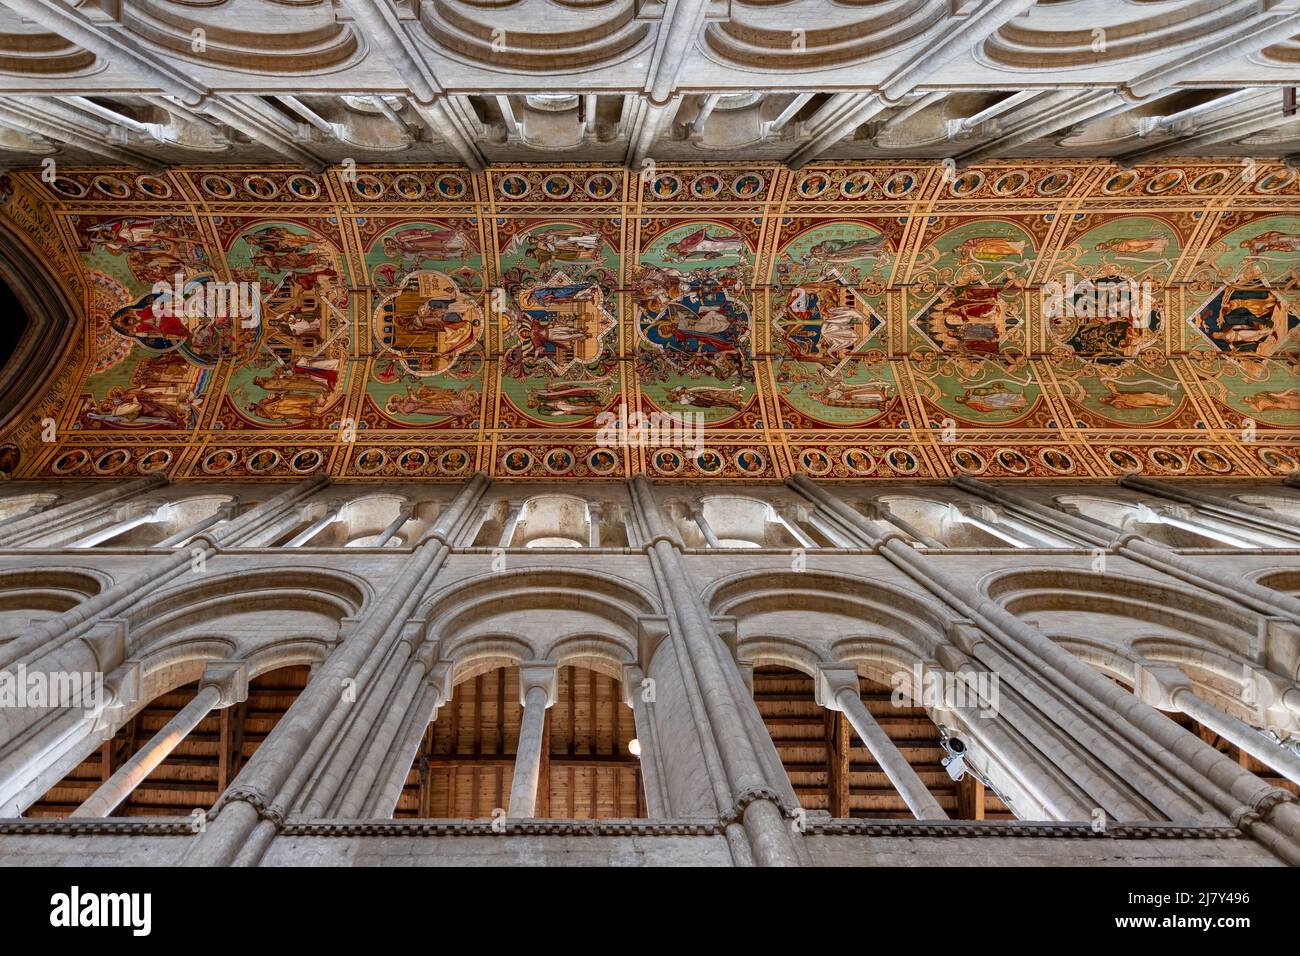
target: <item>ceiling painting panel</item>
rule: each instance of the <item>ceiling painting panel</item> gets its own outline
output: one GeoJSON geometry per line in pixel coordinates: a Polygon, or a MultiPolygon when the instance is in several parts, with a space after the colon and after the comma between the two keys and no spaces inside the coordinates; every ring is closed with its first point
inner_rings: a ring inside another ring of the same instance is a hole
{"type": "Polygon", "coordinates": [[[44,258],[85,313],[85,331],[42,403],[5,434],[17,475],[287,478],[323,470],[347,479],[460,478],[482,468],[503,479],[622,479],[635,472],[669,480],[774,480],[797,470],[821,478],[939,480],[960,472],[992,477],[1111,477],[1123,473],[1260,476],[1291,471],[1300,416],[1300,187],[1264,163],[1247,182],[1234,164],[1119,167],[1073,162],[994,163],[952,172],[939,164],[828,164],[793,172],[777,165],[504,166],[476,174],[451,166],[342,166],[314,176],[288,167],[176,169],[154,175],[111,169],[9,172],[0,192],[0,215],[44,258]],[[646,424],[679,426],[666,437],[646,424]]]}

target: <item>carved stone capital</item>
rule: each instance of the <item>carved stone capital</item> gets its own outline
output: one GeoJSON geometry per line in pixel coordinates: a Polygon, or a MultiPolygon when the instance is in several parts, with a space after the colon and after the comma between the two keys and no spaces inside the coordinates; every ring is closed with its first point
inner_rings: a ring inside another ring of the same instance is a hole
{"type": "Polygon", "coordinates": [[[555,704],[558,681],[558,668],[554,663],[547,661],[529,661],[520,663],[520,704],[524,705],[529,691],[535,688],[542,688],[547,694],[546,707],[549,708],[555,704]]]}
{"type": "Polygon", "coordinates": [[[1180,693],[1191,693],[1191,682],[1183,672],[1174,665],[1160,662],[1143,661],[1136,664],[1134,670],[1134,693],[1142,701],[1162,711],[1180,711],[1176,699],[1180,693]]]}
{"type": "Polygon", "coordinates": [[[199,682],[199,688],[212,687],[218,690],[220,697],[216,705],[217,709],[228,707],[246,700],[248,695],[249,675],[248,661],[240,659],[227,659],[209,662],[205,668],[199,682]]]}
{"type": "Polygon", "coordinates": [[[129,624],[125,618],[105,618],[96,622],[80,639],[89,647],[95,658],[98,671],[106,674],[117,668],[126,658],[129,624]]]}
{"type": "Polygon", "coordinates": [[[669,636],[670,631],[667,617],[660,615],[644,615],[637,618],[638,628],[638,662],[643,669],[648,668],[661,642],[669,636]]]}
{"type": "Polygon", "coordinates": [[[824,708],[835,711],[843,710],[837,700],[838,694],[845,689],[852,690],[855,695],[859,693],[860,685],[856,667],[851,664],[818,665],[815,682],[815,694],[817,703],[824,708]]]}

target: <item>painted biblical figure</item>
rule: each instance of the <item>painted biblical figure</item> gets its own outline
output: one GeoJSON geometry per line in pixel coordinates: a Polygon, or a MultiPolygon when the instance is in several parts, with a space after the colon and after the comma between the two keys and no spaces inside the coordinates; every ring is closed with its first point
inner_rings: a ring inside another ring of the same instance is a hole
{"type": "Polygon", "coordinates": [[[832,271],[824,282],[802,284],[790,289],[776,316],[775,331],[788,350],[789,356],[796,361],[816,363],[837,369],[885,324],[882,318],[832,271]]]}
{"type": "Polygon", "coordinates": [[[1300,311],[1278,292],[1265,286],[1261,281],[1224,286],[1204,304],[1191,321],[1220,351],[1267,356],[1287,349],[1294,351],[1296,344],[1295,330],[1300,326],[1300,311]]]}
{"type": "Polygon", "coordinates": [[[511,315],[510,333],[516,342],[509,365],[544,366],[558,375],[573,366],[597,361],[605,348],[604,338],[616,325],[615,318],[604,309],[602,289],[594,281],[572,281],[562,273],[555,273],[547,282],[524,290],[518,295],[518,306],[511,315]]]}
{"type": "Polygon", "coordinates": [[[451,368],[460,356],[479,341],[483,325],[481,310],[477,302],[464,294],[450,278],[438,272],[421,271],[407,274],[398,289],[381,300],[374,313],[374,326],[381,350],[393,356],[405,371],[418,376],[438,375],[451,368]]]}
{"type": "Polygon", "coordinates": [[[1023,297],[1018,283],[1009,283],[999,286],[971,285],[944,287],[923,307],[913,324],[941,351],[991,356],[999,354],[1009,333],[1022,325],[1023,297]]]}

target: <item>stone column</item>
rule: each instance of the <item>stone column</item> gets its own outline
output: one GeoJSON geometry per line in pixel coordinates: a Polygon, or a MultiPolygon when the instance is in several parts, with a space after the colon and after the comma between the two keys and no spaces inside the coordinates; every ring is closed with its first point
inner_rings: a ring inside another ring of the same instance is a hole
{"type": "Polygon", "coordinates": [[[305,529],[290,540],[282,547],[289,548],[298,548],[306,545],[329,525],[339,518],[340,505],[331,505],[321,516],[305,529]]]}
{"type": "MultiPolygon", "coordinates": [[[[1231,518],[1242,525],[1242,532],[1248,532],[1252,527],[1267,533],[1282,531],[1294,539],[1300,538],[1300,520],[1281,512],[1260,508],[1207,493],[1192,486],[1182,486],[1154,480],[1136,475],[1126,475],[1118,479],[1118,484],[1129,489],[1156,495],[1160,497],[1231,518]]],[[[1293,540],[1291,546],[1300,545],[1300,540],[1293,540]]]]}
{"type": "Polygon", "coordinates": [[[1175,665],[1159,662],[1142,662],[1135,667],[1135,694],[1159,710],[1183,712],[1273,770],[1295,783],[1300,783],[1300,757],[1266,739],[1258,730],[1220,710],[1196,694],[1188,677],[1175,665]]]}
{"type": "Polygon", "coordinates": [[[901,753],[882,729],[861,700],[858,676],[854,666],[819,666],[817,674],[817,699],[819,704],[829,710],[843,712],[857,734],[918,820],[945,820],[947,815],[901,753]]]}
{"type": "Polygon", "coordinates": [[[540,661],[523,663],[520,667],[520,696],[523,710],[507,814],[510,818],[521,819],[532,818],[535,812],[544,738],[545,711],[555,703],[557,680],[557,670],[554,664],[540,661]]]}
{"type": "MultiPolygon", "coordinates": [[[[1110,756],[1109,765],[1098,760],[1093,751],[1104,750],[1108,743],[1095,729],[1077,718],[971,621],[952,621],[948,632],[953,645],[995,674],[1007,685],[1000,696],[1000,713],[1030,740],[1045,761],[1061,771],[1090,802],[1083,805],[1075,793],[1035,779],[1039,761],[1019,766],[1028,788],[1036,790],[1036,796],[1064,820],[1090,819],[1092,808],[1102,809],[1115,818],[1134,821],[1148,819],[1153,813],[1140,794],[1169,790],[1162,778],[1121,751],[1110,756]],[[1058,728],[1072,732],[1073,739],[1058,728]]],[[[1170,790],[1171,795],[1162,810],[1175,818],[1194,819],[1210,824],[1221,822],[1218,814],[1170,790]]]]}
{"type": "Polygon", "coordinates": [[[999,540],[1009,547],[1016,548],[1022,548],[1029,545],[1026,541],[1012,534],[1010,529],[1003,526],[997,522],[986,520],[977,513],[964,511],[954,507],[954,511],[960,516],[960,522],[970,524],[999,540]]]}
{"type": "Polygon", "coordinates": [[[588,520],[589,524],[588,547],[594,549],[601,548],[601,528],[600,523],[603,513],[601,503],[593,503],[588,505],[588,520]]]}
{"type": "Polygon", "coordinates": [[[1030,547],[1065,548],[1079,547],[1079,541],[1064,536],[1059,533],[1050,533],[1040,528],[1036,523],[1016,514],[1000,510],[996,515],[996,524],[1021,538],[1025,545],[1030,547]]]}
{"type": "Polygon", "coordinates": [[[513,539],[522,514],[523,501],[509,501],[509,510],[498,545],[499,548],[510,548],[513,539]]]}
{"type": "Polygon", "coordinates": [[[1101,525],[1025,498],[1000,485],[995,486],[961,475],[952,478],[952,483],[963,490],[1013,510],[1029,514],[1078,538],[1095,548],[1108,550],[1266,615],[1283,615],[1300,623],[1300,600],[1290,595],[1264,586],[1238,575],[1230,581],[1223,580],[1222,572],[1208,572],[1200,560],[1186,557],[1134,534],[1128,533],[1117,535],[1101,525]]]}
{"type": "Polygon", "coordinates": [[[166,485],[168,480],[165,475],[157,473],[146,477],[112,486],[108,489],[8,523],[0,532],[0,547],[20,547],[42,538],[47,538],[60,533],[75,533],[76,526],[89,516],[106,508],[110,505],[144,492],[166,485]]]}
{"type": "Polygon", "coordinates": [[[718,636],[681,562],[680,542],[661,513],[648,480],[638,475],[629,484],[635,506],[650,538],[646,548],[658,576],[664,603],[671,611],[669,637],[681,659],[688,692],[698,686],[691,705],[699,707],[706,755],[715,748],[725,780],[714,782],[724,787],[721,811],[734,852],[738,853],[733,825],[739,823],[754,862],[760,865],[799,865],[803,862],[797,837],[785,819],[781,794],[789,789],[788,781],[768,780],[768,768],[780,762],[766,733],[760,741],[749,730],[762,722],[732,658],[718,636]],[[763,746],[772,752],[765,758],[758,750],[763,746]],[[742,706],[752,711],[747,721],[742,706]]]}
{"type": "Polygon", "coordinates": [[[154,520],[162,505],[155,505],[144,512],[115,522],[90,533],[71,542],[68,547],[85,549],[92,548],[121,534],[154,520]]]}
{"type": "Polygon", "coordinates": [[[421,540],[402,569],[313,676],[311,681],[209,814],[211,823],[190,847],[181,863],[188,866],[257,864],[283,820],[289,806],[302,794],[322,761],[335,748],[336,738],[348,724],[349,706],[340,702],[340,688],[347,680],[362,688],[388,657],[403,628],[445,562],[458,533],[469,519],[489,482],[481,472],[472,477],[421,540]]]}
{"type": "Polygon", "coordinates": [[[197,725],[215,708],[228,706],[246,699],[248,690],[248,670],[246,661],[220,661],[209,665],[202,676],[196,696],[184,707],[79,807],[70,816],[75,818],[106,817],[136,789],[158,765],[162,763],[197,725]]]}
{"type": "Polygon", "coordinates": [[[648,702],[644,699],[643,682],[645,678],[642,669],[634,665],[623,665],[621,684],[626,702],[633,712],[635,731],[640,750],[639,757],[647,818],[666,818],[671,816],[670,804],[664,784],[661,766],[660,741],[649,711],[648,702]]]}
{"type": "Polygon", "coordinates": [[[796,540],[799,546],[805,549],[814,549],[818,547],[815,541],[801,528],[797,517],[792,508],[777,509],[778,517],[789,532],[796,540]]]}
{"type": "Polygon", "coordinates": [[[233,519],[237,513],[239,505],[238,500],[233,500],[221,506],[211,515],[177,532],[152,546],[155,549],[166,549],[178,546],[201,532],[213,527],[219,523],[233,519]]]}
{"type": "Polygon", "coordinates": [[[921,544],[930,548],[942,549],[945,545],[940,541],[927,535],[904,519],[896,515],[887,506],[882,508],[878,507],[876,512],[879,516],[879,520],[896,527],[921,544]]]}
{"type": "MultiPolygon", "coordinates": [[[[129,656],[130,618],[146,616],[151,596],[191,570],[196,559],[205,559],[230,540],[237,540],[244,531],[273,519],[299,499],[311,494],[329,480],[323,476],[317,476],[298,484],[227,524],[200,532],[188,548],[159,554],[149,566],[62,613],[23,630],[0,647],[0,669],[21,663],[31,672],[111,673],[129,656]]],[[[24,774],[32,769],[21,755],[23,751],[48,753],[51,741],[65,738],[58,727],[66,711],[34,708],[0,708],[0,793],[25,787],[25,782],[12,776],[18,766],[24,774]]]]}
{"type": "MultiPolygon", "coordinates": [[[[1300,810],[1293,795],[1265,783],[1065,651],[1033,627],[965,583],[957,581],[901,541],[879,533],[829,493],[804,476],[796,475],[786,480],[809,499],[851,521],[855,521],[881,555],[985,631],[989,636],[1034,666],[1060,697],[1060,705],[1069,705],[1062,717],[1067,727],[1080,728],[1084,726],[1070,709],[1081,708],[1089,719],[1119,734],[1145,757],[1150,766],[1166,769],[1173,781],[1181,782],[1285,861],[1300,865],[1300,810]]],[[[1163,809],[1187,802],[1163,783],[1143,795],[1163,809]]],[[[1109,744],[1094,754],[1107,762],[1115,760],[1116,748],[1109,744]]]]}
{"type": "Polygon", "coordinates": [[[850,536],[838,526],[829,521],[822,515],[815,511],[811,511],[807,517],[809,524],[821,533],[837,548],[858,548],[860,544],[852,540],[850,536]]]}
{"type": "Polygon", "coordinates": [[[702,509],[693,505],[690,509],[690,514],[692,519],[699,529],[706,540],[709,547],[714,548],[721,548],[722,546],[719,539],[704,515],[702,509]]]}
{"type": "Polygon", "coordinates": [[[365,818],[391,818],[400,799],[408,773],[418,754],[421,742],[428,727],[436,718],[439,710],[452,696],[453,664],[449,661],[436,661],[420,685],[414,704],[410,707],[370,791],[370,796],[361,814],[365,818]]]}
{"type": "MultiPolygon", "coordinates": [[[[402,638],[384,671],[393,674],[392,682],[371,681],[372,690],[367,693],[328,767],[332,778],[327,788],[315,781],[312,801],[305,807],[305,814],[345,817],[358,817],[372,793],[383,786],[388,774],[396,778],[397,788],[393,803],[400,797],[400,787],[414,758],[420,735],[445,697],[437,697],[432,707],[417,705],[425,697],[426,679],[438,658],[439,644],[437,640],[426,640],[423,621],[412,621],[404,628],[402,638]],[[392,762],[395,738],[407,723],[418,723],[409,752],[402,748],[397,755],[405,754],[405,761],[392,762]],[[409,721],[413,708],[417,708],[419,721],[409,721]]],[[[450,669],[445,669],[445,678],[450,681],[450,669]]]]}
{"type": "Polygon", "coordinates": [[[384,547],[401,529],[411,518],[413,511],[413,506],[408,503],[402,505],[399,509],[398,515],[383,529],[369,547],[384,547]]]}

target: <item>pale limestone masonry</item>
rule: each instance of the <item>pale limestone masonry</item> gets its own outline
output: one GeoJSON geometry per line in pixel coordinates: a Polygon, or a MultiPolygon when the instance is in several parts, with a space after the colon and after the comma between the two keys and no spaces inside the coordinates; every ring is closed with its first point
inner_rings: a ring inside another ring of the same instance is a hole
{"type": "Polygon", "coordinates": [[[142,0],[1,0],[0,5],[0,148],[10,165],[32,165],[49,157],[66,166],[288,163],[314,170],[343,163],[463,163],[472,169],[518,161],[623,163],[640,170],[645,160],[785,162],[796,168],[816,160],[953,158],[959,165],[1001,158],[1113,158],[1126,165],[1164,156],[1295,157],[1300,149],[1300,120],[1282,111],[1283,87],[1294,85],[1300,54],[1300,7],[1292,0],[1165,0],[881,0],[869,4],[814,0],[619,0],[479,2],[475,0],[214,0],[160,5],[142,0]]]}
{"type": "Polygon", "coordinates": [[[1279,781],[1300,781],[1300,490],[1280,483],[991,484],[961,477],[949,485],[818,483],[797,475],[784,485],[494,484],[480,474],[466,482],[347,485],[320,477],[294,484],[8,483],[0,500],[0,673],[102,672],[109,695],[95,710],[0,706],[0,862],[12,864],[287,865],[411,864],[794,865],[1295,865],[1300,864],[1300,803],[1279,781]],[[534,820],[543,715],[555,702],[555,668],[576,663],[620,680],[639,744],[647,820],[534,820]],[[505,664],[519,667],[523,728],[505,815],[497,821],[390,819],[425,728],[468,678],[505,664]],[[844,712],[917,820],[836,819],[802,809],[751,693],[753,667],[778,663],[814,678],[820,705],[844,712]],[[311,664],[312,679],[202,821],[106,816],[209,710],[235,705],[258,675],[289,664],[311,664]],[[966,745],[965,761],[1010,807],[1017,821],[948,819],[852,690],[856,675],[915,694],[933,722],[966,745]],[[197,680],[198,696],[69,819],[21,819],[27,808],[157,696],[197,680]],[[1266,780],[1162,714],[1180,711],[1270,768],[1266,780]],[[997,676],[997,693],[961,700],[926,697],[930,681],[997,676]]]}

